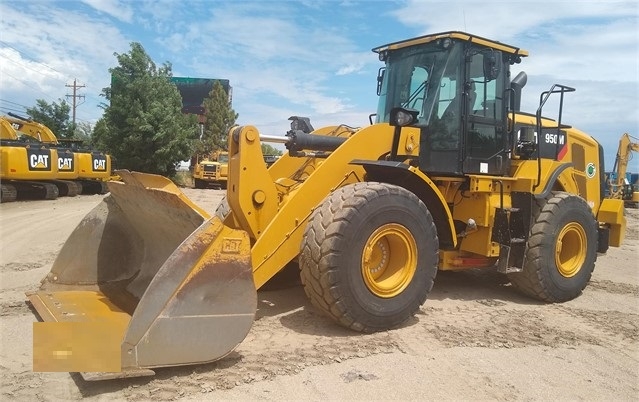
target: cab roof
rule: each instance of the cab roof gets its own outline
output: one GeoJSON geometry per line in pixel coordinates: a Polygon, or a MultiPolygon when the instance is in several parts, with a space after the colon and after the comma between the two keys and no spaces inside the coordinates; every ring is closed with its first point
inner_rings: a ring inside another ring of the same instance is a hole
{"type": "Polygon", "coordinates": [[[446,38],[456,39],[473,43],[507,53],[524,57],[528,55],[528,51],[496,41],[460,31],[446,31],[448,32],[436,33],[391,43],[371,49],[373,52],[378,53],[431,42],[439,39],[446,38]]]}

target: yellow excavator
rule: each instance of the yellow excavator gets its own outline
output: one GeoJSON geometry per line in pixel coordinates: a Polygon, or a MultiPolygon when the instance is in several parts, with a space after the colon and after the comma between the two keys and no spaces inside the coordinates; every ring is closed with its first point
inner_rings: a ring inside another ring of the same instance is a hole
{"type": "Polygon", "coordinates": [[[608,179],[609,198],[623,199],[627,205],[631,205],[635,207],[639,207],[639,191],[633,187],[633,183],[627,183],[626,175],[628,164],[633,152],[639,153],[639,140],[631,136],[626,132],[620,138],[614,166],[611,174],[608,179]]]}
{"type": "Polygon", "coordinates": [[[54,182],[58,187],[60,195],[73,196],[79,194],[105,194],[108,190],[105,182],[111,179],[111,156],[101,151],[91,149],[81,146],[81,141],[59,139],[46,125],[10,112],[4,119],[8,120],[15,129],[56,150],[58,171],[54,182]]]}
{"type": "Polygon", "coordinates": [[[155,367],[204,363],[223,358],[242,341],[252,326],[257,306],[257,291],[292,261],[298,263],[304,289],[313,305],[341,326],[367,333],[395,328],[414,315],[427,298],[438,271],[492,268],[507,275],[516,290],[539,300],[558,303],[576,298],[589,282],[598,254],[622,243],[626,227],[622,200],[605,198],[603,150],[594,138],[562,122],[563,97],[574,89],[557,83],[541,95],[538,109],[532,113],[520,112],[521,93],[527,78],[523,72],[512,78],[509,69],[529,54],[521,48],[463,32],[453,31],[418,37],[373,48],[384,65],[377,78],[378,108],[372,125],[357,129],[343,125],[312,130],[307,119],[292,118],[290,131],[284,136],[263,135],[253,126],[233,126],[228,135],[229,168],[226,201],[229,210],[213,217],[195,205],[165,177],[119,170],[121,180],[108,183],[111,194],[82,221],[68,239],[39,289],[27,295],[43,321],[34,323],[34,371],[78,371],[86,380],[152,375],[155,367]],[[288,151],[267,169],[261,148],[261,142],[284,143],[288,151]],[[550,97],[560,98],[557,118],[546,118],[542,109],[550,97]]]}
{"type": "Polygon", "coordinates": [[[0,203],[11,202],[17,199],[56,199],[60,193],[59,188],[66,188],[64,182],[58,187],[54,181],[58,176],[58,153],[56,149],[24,133],[18,131],[6,117],[0,115],[0,203]]]}

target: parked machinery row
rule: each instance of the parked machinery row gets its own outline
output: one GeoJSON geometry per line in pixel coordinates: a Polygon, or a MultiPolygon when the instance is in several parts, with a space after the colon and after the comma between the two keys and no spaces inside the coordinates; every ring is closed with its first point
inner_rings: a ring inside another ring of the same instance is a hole
{"type": "Polygon", "coordinates": [[[72,140],[59,140],[49,128],[42,124],[14,114],[0,117],[0,160],[1,202],[9,202],[18,199],[55,199],[59,196],[74,196],[80,194],[105,194],[108,190],[105,183],[111,178],[111,157],[104,152],[90,149],[82,146],[80,141],[72,140]]]}

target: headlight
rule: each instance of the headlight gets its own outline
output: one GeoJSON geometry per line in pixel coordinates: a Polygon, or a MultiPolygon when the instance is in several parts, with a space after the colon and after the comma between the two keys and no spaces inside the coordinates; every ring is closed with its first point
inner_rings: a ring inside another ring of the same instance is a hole
{"type": "Polygon", "coordinates": [[[390,115],[390,125],[402,127],[411,125],[417,121],[418,111],[409,109],[401,108],[392,108],[390,115]]]}

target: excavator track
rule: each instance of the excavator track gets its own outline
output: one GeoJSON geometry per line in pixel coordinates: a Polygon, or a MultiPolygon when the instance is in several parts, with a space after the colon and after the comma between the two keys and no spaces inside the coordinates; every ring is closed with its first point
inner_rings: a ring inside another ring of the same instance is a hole
{"type": "Polygon", "coordinates": [[[66,180],[54,180],[53,183],[58,187],[59,196],[63,196],[72,197],[76,196],[81,193],[82,189],[81,184],[74,181],[66,180]]]}
{"type": "Polygon", "coordinates": [[[22,200],[53,200],[58,198],[59,194],[58,187],[54,184],[46,182],[32,181],[27,181],[21,182],[15,181],[11,183],[17,188],[17,199],[22,200]]]}
{"type": "Polygon", "coordinates": [[[3,184],[1,185],[0,202],[3,203],[16,201],[17,197],[17,191],[16,187],[10,184],[3,184]]]}
{"type": "Polygon", "coordinates": [[[106,182],[99,180],[81,180],[77,182],[81,187],[81,194],[86,195],[105,194],[109,192],[106,182]]]}

